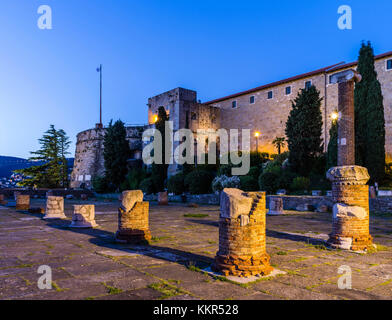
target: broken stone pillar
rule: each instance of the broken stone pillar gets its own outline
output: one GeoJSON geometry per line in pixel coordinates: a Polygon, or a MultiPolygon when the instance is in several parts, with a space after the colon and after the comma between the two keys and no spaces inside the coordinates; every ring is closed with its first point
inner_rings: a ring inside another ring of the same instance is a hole
{"type": "Polygon", "coordinates": [[[64,199],[63,197],[55,196],[48,196],[47,198],[46,209],[44,219],[66,219],[66,217],[64,213],[64,199]]]}
{"type": "Polygon", "coordinates": [[[151,239],[151,235],[149,227],[149,203],[143,201],[143,192],[140,190],[135,190],[133,191],[124,191],[122,194],[122,204],[119,209],[118,215],[119,227],[115,237],[118,242],[139,242],[149,240],[151,239]]]}
{"type": "Polygon", "coordinates": [[[158,195],[158,204],[161,205],[168,205],[168,192],[159,192],[158,195]]]}
{"type": "Polygon", "coordinates": [[[95,218],[95,206],[93,205],[74,205],[74,211],[72,221],[70,227],[75,228],[94,228],[98,226],[96,223],[95,218]]]}
{"type": "Polygon", "coordinates": [[[332,83],[338,83],[339,104],[338,109],[339,113],[338,132],[338,166],[329,169],[327,173],[327,177],[332,183],[332,192],[334,204],[333,211],[333,224],[331,233],[328,242],[331,247],[336,248],[357,251],[367,250],[372,244],[372,238],[369,233],[369,188],[366,184],[370,178],[366,168],[355,165],[355,141],[354,118],[354,90],[355,82],[361,81],[361,77],[355,70],[348,70],[335,74],[331,77],[332,83]]]}
{"type": "Polygon", "coordinates": [[[266,197],[265,192],[250,192],[246,193],[238,189],[224,189],[221,195],[219,229],[219,248],[212,268],[214,271],[221,272],[226,276],[230,275],[244,277],[248,277],[254,275],[268,275],[273,269],[270,265],[270,258],[266,251],[266,197]]]}
{"type": "Polygon", "coordinates": [[[369,233],[369,188],[366,184],[369,179],[369,175],[367,169],[359,166],[344,166],[331,168],[326,175],[332,182],[334,207],[333,208],[333,222],[332,231],[328,242],[332,247],[337,248],[356,251],[362,251],[368,249],[372,244],[372,238],[369,233]]]}
{"type": "Polygon", "coordinates": [[[283,215],[284,213],[283,204],[283,200],[282,198],[272,197],[271,196],[270,201],[268,215],[283,215]]]}
{"type": "Polygon", "coordinates": [[[16,210],[26,211],[29,210],[30,206],[30,196],[28,195],[23,195],[19,193],[17,193],[16,196],[16,210]]]}

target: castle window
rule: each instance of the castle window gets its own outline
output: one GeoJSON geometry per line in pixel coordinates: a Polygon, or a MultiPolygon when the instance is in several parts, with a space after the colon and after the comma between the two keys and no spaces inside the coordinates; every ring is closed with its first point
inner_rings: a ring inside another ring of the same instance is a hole
{"type": "Polygon", "coordinates": [[[250,99],[250,104],[254,104],[255,102],[255,96],[251,96],[250,99]]]}
{"type": "Polygon", "coordinates": [[[306,81],[305,84],[305,89],[309,89],[312,85],[312,81],[308,80],[310,81],[306,81]]]}
{"type": "Polygon", "coordinates": [[[273,91],[269,91],[268,94],[268,99],[272,99],[273,97],[273,91]]]}
{"type": "Polygon", "coordinates": [[[292,90],[291,86],[289,86],[285,88],[285,93],[286,95],[290,95],[292,90]]]}
{"type": "Polygon", "coordinates": [[[197,116],[196,113],[192,112],[191,115],[191,120],[197,120],[197,116]]]}
{"type": "Polygon", "coordinates": [[[392,70],[392,59],[388,60],[387,61],[387,70],[392,70]]]}
{"type": "Polygon", "coordinates": [[[237,101],[232,101],[232,108],[237,108],[237,101]]]}

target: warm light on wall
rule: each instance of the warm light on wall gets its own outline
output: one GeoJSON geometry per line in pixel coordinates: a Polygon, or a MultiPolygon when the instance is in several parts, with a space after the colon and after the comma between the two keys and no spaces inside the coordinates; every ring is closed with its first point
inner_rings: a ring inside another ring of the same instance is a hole
{"type": "Polygon", "coordinates": [[[153,123],[156,123],[158,121],[158,117],[159,116],[155,115],[152,117],[153,123]]]}

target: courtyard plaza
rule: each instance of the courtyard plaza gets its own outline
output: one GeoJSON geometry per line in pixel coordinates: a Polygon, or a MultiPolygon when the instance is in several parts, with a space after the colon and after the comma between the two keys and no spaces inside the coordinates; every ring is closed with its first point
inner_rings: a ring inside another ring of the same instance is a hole
{"type": "MultiPolygon", "coordinates": [[[[284,216],[267,216],[267,251],[271,258],[271,265],[281,272],[274,276],[260,278],[256,282],[237,283],[220,276],[205,272],[211,266],[219,245],[219,207],[208,205],[192,206],[185,204],[171,204],[167,206],[160,206],[150,201],[149,219],[152,238],[149,245],[115,244],[114,237],[118,227],[118,208],[121,202],[114,200],[95,199],[89,201],[65,200],[65,213],[68,219],[42,220],[43,215],[19,211],[12,207],[0,207],[0,299],[67,300],[71,299],[90,300],[239,300],[294,300],[392,299],[392,222],[391,215],[370,214],[370,231],[377,248],[365,255],[348,251],[327,249],[325,243],[331,230],[332,213],[286,211],[284,216]],[[69,229],[75,204],[95,204],[97,229],[69,229]],[[52,289],[39,289],[37,283],[42,274],[37,272],[41,265],[49,266],[52,271],[52,289]],[[341,266],[349,266],[352,273],[352,289],[339,289],[338,280],[342,275],[338,271],[341,266]]],[[[45,208],[45,200],[32,199],[30,207],[45,208]]]]}

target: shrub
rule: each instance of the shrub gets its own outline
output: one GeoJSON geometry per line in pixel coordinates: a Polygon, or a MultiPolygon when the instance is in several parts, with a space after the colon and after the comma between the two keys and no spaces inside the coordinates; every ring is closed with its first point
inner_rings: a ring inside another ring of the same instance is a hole
{"type": "Polygon", "coordinates": [[[210,193],[211,189],[211,183],[213,179],[213,175],[210,172],[201,170],[195,170],[187,175],[185,178],[184,183],[187,188],[188,188],[190,193],[193,194],[205,194],[210,193]]]}
{"type": "Polygon", "coordinates": [[[281,174],[282,168],[281,170],[281,165],[272,161],[268,163],[267,163],[262,172],[263,173],[273,173],[279,176],[281,174]]]}
{"type": "Polygon", "coordinates": [[[181,173],[179,173],[169,178],[168,183],[168,191],[169,193],[173,193],[177,195],[183,194],[185,190],[184,179],[184,175],[181,173]]]}
{"type": "Polygon", "coordinates": [[[248,175],[249,176],[253,177],[257,182],[257,180],[260,174],[260,168],[258,167],[251,167],[249,172],[248,175]]]}
{"type": "Polygon", "coordinates": [[[155,188],[153,178],[149,177],[151,178],[147,178],[141,181],[140,185],[140,189],[146,194],[153,194],[155,192],[155,188]]]}
{"type": "Polygon", "coordinates": [[[122,183],[121,188],[123,190],[136,190],[140,188],[140,184],[142,180],[146,179],[148,176],[147,172],[145,169],[137,168],[132,168],[128,173],[124,182],[122,183]]]}
{"type": "Polygon", "coordinates": [[[286,190],[290,189],[290,187],[293,181],[297,176],[297,174],[287,169],[283,169],[285,170],[282,170],[278,181],[279,189],[286,189],[286,190]]]}
{"type": "Polygon", "coordinates": [[[223,165],[220,165],[218,172],[218,176],[224,176],[222,175],[229,177],[233,176],[231,175],[232,171],[231,171],[233,167],[233,165],[227,164],[223,165]]]}
{"type": "Polygon", "coordinates": [[[278,188],[279,188],[278,181],[279,177],[277,173],[271,172],[264,172],[260,175],[259,180],[259,185],[260,189],[267,192],[268,193],[275,193],[278,188]]]}
{"type": "Polygon", "coordinates": [[[308,190],[310,185],[310,181],[309,178],[303,177],[296,177],[293,181],[290,187],[291,190],[296,191],[304,191],[308,190]]]}
{"type": "Polygon", "coordinates": [[[259,187],[257,179],[252,176],[240,176],[241,188],[244,191],[256,191],[260,188],[259,187]]]}
{"type": "Polygon", "coordinates": [[[212,190],[215,192],[221,191],[225,188],[239,188],[241,183],[240,182],[240,178],[237,176],[230,177],[223,175],[215,178],[212,182],[212,190]]]}
{"type": "Polygon", "coordinates": [[[274,162],[279,164],[282,165],[287,158],[288,160],[289,154],[289,152],[285,152],[277,155],[270,156],[272,157],[274,162]]]}
{"type": "Polygon", "coordinates": [[[106,178],[107,177],[100,177],[98,176],[92,179],[92,184],[94,191],[100,194],[112,192],[113,190],[114,189],[110,187],[109,183],[106,178]]]}

